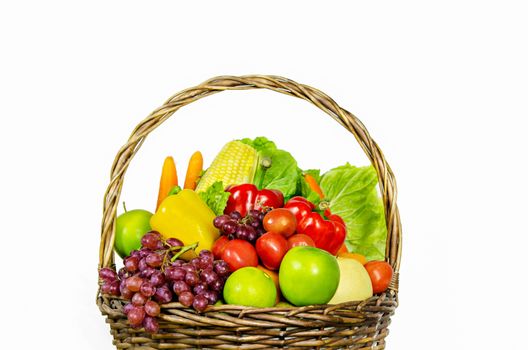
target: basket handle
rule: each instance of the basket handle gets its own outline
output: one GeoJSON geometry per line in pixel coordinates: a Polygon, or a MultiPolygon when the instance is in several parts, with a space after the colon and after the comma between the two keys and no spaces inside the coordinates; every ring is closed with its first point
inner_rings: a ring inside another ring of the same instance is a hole
{"type": "Polygon", "coordinates": [[[396,203],[397,189],[394,175],[382,152],[359,119],[349,112],[342,108],[326,94],[316,89],[279,76],[255,75],[246,76],[221,76],[213,78],[197,86],[181,91],[173,96],[136,126],[125,145],[118,151],[111,170],[111,180],[104,197],[99,264],[100,268],[112,265],[114,256],[113,252],[115,233],[116,212],[126,170],[130,162],[145,140],[149,133],[159,126],[181,107],[207,96],[226,90],[239,90],[264,88],[306,100],[315,105],[352,133],[378,173],[379,184],[385,209],[386,222],[388,230],[385,258],[393,267],[396,274],[390,289],[397,290],[399,269],[401,256],[401,226],[399,212],[396,203]]]}

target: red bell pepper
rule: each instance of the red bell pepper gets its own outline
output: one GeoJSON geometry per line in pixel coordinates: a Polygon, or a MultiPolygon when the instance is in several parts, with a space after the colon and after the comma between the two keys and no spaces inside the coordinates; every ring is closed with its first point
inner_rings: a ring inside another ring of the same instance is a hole
{"type": "Polygon", "coordinates": [[[326,209],[324,212],[324,214],[329,220],[339,222],[346,227],[346,225],[343,219],[339,216],[331,213],[329,209],[326,209]]]}
{"type": "Polygon", "coordinates": [[[236,210],[244,217],[252,209],[260,210],[266,207],[279,208],[284,205],[284,198],[282,193],[278,190],[266,189],[259,190],[254,184],[242,184],[240,185],[232,186],[227,188],[227,191],[231,193],[224,211],[225,214],[229,214],[236,210]]]}
{"type": "Polygon", "coordinates": [[[284,207],[290,210],[295,216],[297,220],[297,233],[301,233],[306,234],[312,238],[317,248],[323,249],[334,255],[336,255],[346,239],[346,227],[341,217],[335,214],[331,214],[329,210],[325,210],[325,214],[328,219],[326,221],[322,215],[313,211],[314,205],[303,197],[296,196],[292,198],[286,203],[284,207]]]}
{"type": "Polygon", "coordinates": [[[294,215],[296,217],[297,227],[296,229],[297,233],[301,233],[299,231],[301,227],[300,224],[303,218],[313,211],[315,207],[314,204],[309,201],[305,198],[300,196],[295,196],[290,199],[284,206],[286,208],[290,210],[294,215]]]}

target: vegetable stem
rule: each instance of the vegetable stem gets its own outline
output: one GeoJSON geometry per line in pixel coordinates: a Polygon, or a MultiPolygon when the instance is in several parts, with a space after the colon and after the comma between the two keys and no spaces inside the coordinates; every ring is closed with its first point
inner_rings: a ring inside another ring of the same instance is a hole
{"type": "Polygon", "coordinates": [[[326,200],[322,200],[318,205],[318,209],[321,211],[325,211],[325,210],[330,208],[330,202],[326,200]]]}
{"type": "Polygon", "coordinates": [[[256,174],[256,176],[254,180],[254,184],[256,185],[259,190],[261,190],[263,186],[262,185],[265,175],[267,171],[272,165],[272,161],[271,157],[266,156],[259,160],[258,166],[263,168],[260,172],[259,170],[261,169],[257,169],[256,174]]]}

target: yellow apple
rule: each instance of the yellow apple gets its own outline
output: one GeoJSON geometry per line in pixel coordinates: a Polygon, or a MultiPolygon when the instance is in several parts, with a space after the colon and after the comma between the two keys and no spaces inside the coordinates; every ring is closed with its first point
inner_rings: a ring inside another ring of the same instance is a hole
{"type": "Polygon", "coordinates": [[[362,264],[355,259],[343,257],[338,257],[337,260],[340,270],[340,279],[338,287],[333,297],[328,304],[336,304],[351,301],[360,301],[372,297],[373,293],[372,284],[368,273],[362,264]]]}

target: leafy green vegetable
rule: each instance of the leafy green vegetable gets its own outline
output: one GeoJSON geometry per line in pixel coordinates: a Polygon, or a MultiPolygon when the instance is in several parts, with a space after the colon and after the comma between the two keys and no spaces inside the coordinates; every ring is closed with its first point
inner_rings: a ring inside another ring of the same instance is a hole
{"type": "Polygon", "coordinates": [[[177,194],[183,189],[179,186],[177,185],[175,186],[169,191],[168,196],[177,194]]]}
{"type": "MultiPolygon", "coordinates": [[[[303,176],[299,176],[299,181],[298,193],[317,206],[317,205],[321,200],[318,193],[312,190],[312,189],[308,184],[303,176]]],[[[321,177],[320,170],[316,169],[311,169],[303,171],[301,175],[310,174],[319,184],[321,177]]]]}
{"type": "Polygon", "coordinates": [[[342,217],[347,227],[347,246],[353,252],[362,254],[369,260],[383,260],[385,253],[385,249],[387,234],[383,204],[377,193],[377,175],[375,170],[372,166],[362,167],[356,167],[348,164],[330,170],[321,177],[320,185],[326,198],[329,202],[331,212],[342,217]]]}
{"type": "Polygon", "coordinates": [[[300,175],[300,170],[297,166],[297,162],[288,152],[281,150],[276,150],[270,155],[271,161],[271,166],[268,168],[263,170],[264,173],[261,184],[261,188],[277,189],[282,192],[286,200],[295,194],[297,186],[297,180],[300,175]]]}
{"type": "Polygon", "coordinates": [[[222,181],[215,181],[206,191],[200,192],[197,193],[203,201],[211,208],[216,215],[222,215],[229,199],[230,193],[225,191],[222,181]]]}
{"type": "Polygon", "coordinates": [[[240,140],[240,142],[244,143],[253,147],[257,152],[266,151],[264,150],[271,151],[276,150],[277,148],[274,142],[270,140],[265,137],[259,136],[261,137],[257,137],[253,140],[249,138],[245,138],[240,140]]]}
{"type": "Polygon", "coordinates": [[[286,151],[278,149],[273,141],[271,141],[264,137],[258,137],[253,140],[247,138],[240,141],[251,146],[257,150],[260,159],[253,183],[260,189],[264,188],[275,189],[282,192],[286,200],[295,195],[297,191],[298,179],[301,173],[296,161],[291,154],[286,151]]]}

